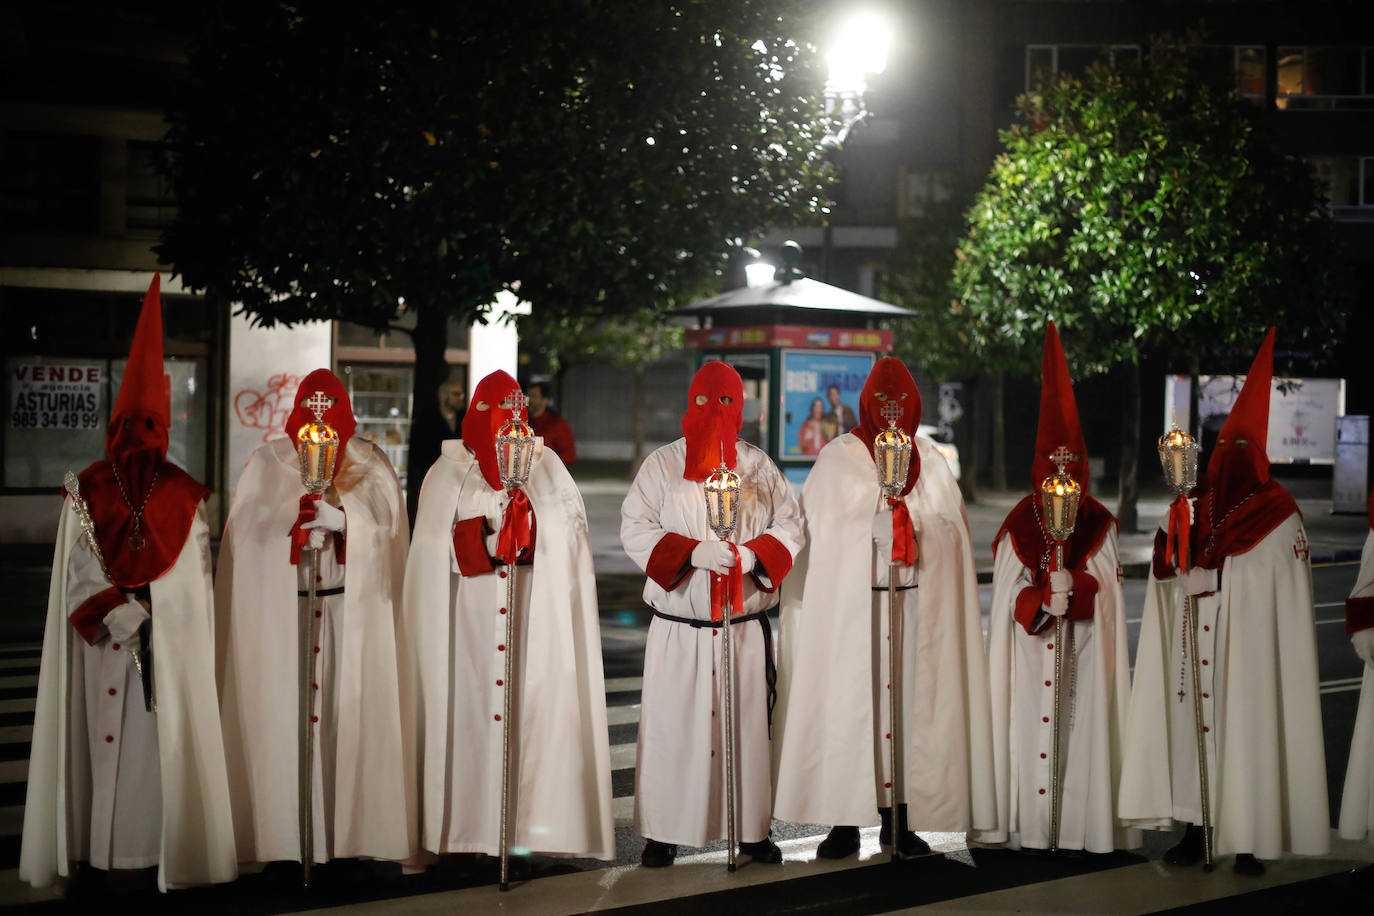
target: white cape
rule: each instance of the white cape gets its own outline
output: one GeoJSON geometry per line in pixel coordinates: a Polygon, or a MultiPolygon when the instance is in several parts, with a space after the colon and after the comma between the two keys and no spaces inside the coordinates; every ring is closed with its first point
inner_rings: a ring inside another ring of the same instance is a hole
{"type": "MultiPolygon", "coordinates": [[[[1359,839],[1367,835],[1374,842],[1374,668],[1365,664],[1358,708],[1348,761],[1339,817],[1339,833],[1345,839],[1359,839]]],[[[1374,531],[1367,536],[1362,555],[1360,572],[1351,597],[1362,597],[1374,595],[1374,531]]]]}
{"type": "MultiPolygon", "coordinates": [[[[1208,664],[1201,669],[1214,845],[1217,854],[1248,853],[1262,859],[1277,859],[1283,851],[1320,856],[1329,851],[1330,825],[1320,707],[1311,576],[1300,515],[1293,513],[1247,553],[1226,557],[1221,573],[1221,592],[1198,600],[1200,653],[1208,664]]],[[[1178,577],[1161,582],[1150,576],[1135,665],[1118,815],[1133,826],[1168,829],[1174,820],[1202,823],[1190,670],[1182,654],[1183,596],[1178,577]]]]}
{"type": "MultiPolygon", "coordinates": [[[[880,500],[873,461],[863,442],[848,432],[824,446],[807,480],[802,497],[809,542],[783,586],[779,664],[779,698],[774,722],[775,816],[792,822],[859,825],[873,822],[877,807],[889,802],[877,796],[874,751],[872,593],[874,569],[871,523],[880,500]]],[[[996,827],[990,711],[975,568],[966,514],[956,482],[931,442],[917,437],[921,473],[906,502],[917,530],[918,588],[901,593],[907,630],[902,642],[904,785],[910,826],[915,830],[963,831],[996,827]]]]}
{"type": "MultiPolygon", "coordinates": [[[[1062,690],[1060,848],[1102,853],[1140,845],[1139,832],[1120,830],[1114,809],[1121,770],[1130,684],[1126,630],[1117,545],[1117,531],[1114,523],[1085,568],[1098,584],[1094,615],[1090,620],[1067,621],[1070,674],[1062,690]]],[[[977,841],[1045,849],[1049,847],[1051,794],[1038,791],[1050,786],[1053,703],[1054,624],[1031,636],[1014,618],[1015,602],[1021,589],[1031,584],[1031,577],[1013,548],[1007,535],[996,549],[988,646],[998,806],[998,829],[977,834],[977,841]]]]}
{"type": "MultiPolygon", "coordinates": [[[[208,527],[201,506],[172,570],[150,584],[153,612],[154,693],[162,791],[161,853],[157,884],[161,890],[234,880],[237,870],[224,759],[213,679],[214,639],[208,527]]],[[[73,809],[73,783],[90,782],[89,761],[68,753],[71,658],[84,644],[68,621],[66,603],[68,558],[84,533],[69,499],[61,514],[54,557],[33,731],[19,873],[22,880],[39,887],[50,885],[56,876],[69,876],[71,861],[80,855],[81,840],[72,834],[84,813],[73,809]]]]}
{"type": "MultiPolygon", "coordinates": [[[[408,537],[405,505],[395,473],[381,449],[355,435],[333,483],[347,517],[343,596],[326,599],[341,649],[326,660],[340,691],[323,699],[322,714],[331,717],[332,747],[315,741],[314,861],[351,857],[404,860],[417,850],[414,775],[404,741],[410,725],[401,717],[395,632],[408,537]],[[330,784],[335,804],[326,811],[324,781],[330,784]]],[[[241,476],[221,546],[216,578],[217,664],[230,787],[240,861],[299,860],[298,791],[298,568],[290,564],[289,537],[304,492],[291,440],[280,437],[256,449],[241,476]]]]}
{"type": "MultiPolygon", "coordinates": [[[[416,719],[422,845],[427,851],[499,853],[503,712],[505,665],[506,567],[468,578],[452,570],[454,521],[490,515],[499,531],[494,492],[462,440],[448,440],[424,481],[407,568],[401,642],[405,670],[413,674],[402,690],[406,718],[416,719]]],[[[524,491],[535,513],[535,557],[532,565],[516,567],[516,727],[512,751],[516,813],[509,842],[536,852],[614,859],[609,742],[594,573],[583,500],[565,467],[551,450],[541,448],[524,491]]]]}

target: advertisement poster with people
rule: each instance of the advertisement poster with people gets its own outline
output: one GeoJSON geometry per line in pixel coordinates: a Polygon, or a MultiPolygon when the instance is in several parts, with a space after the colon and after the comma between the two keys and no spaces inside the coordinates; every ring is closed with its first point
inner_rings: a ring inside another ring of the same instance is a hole
{"type": "Polygon", "coordinates": [[[783,397],[783,458],[814,458],[828,441],[858,425],[857,410],[861,391],[874,362],[873,353],[784,351],[782,355],[783,397]]]}

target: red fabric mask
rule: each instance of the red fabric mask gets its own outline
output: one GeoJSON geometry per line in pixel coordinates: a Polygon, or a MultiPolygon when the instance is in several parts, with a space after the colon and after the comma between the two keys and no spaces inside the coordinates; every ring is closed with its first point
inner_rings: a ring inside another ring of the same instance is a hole
{"type": "Polygon", "coordinates": [[[736,464],[736,440],[742,424],[743,390],[742,381],[737,371],[724,362],[712,361],[702,366],[693,379],[689,389],[689,405],[681,423],[686,442],[686,461],[683,476],[687,480],[704,481],[723,462],[727,468],[734,469],[736,464]]]}
{"type": "Polygon", "coordinates": [[[1217,569],[1226,556],[1244,554],[1298,508],[1294,500],[1280,484],[1270,479],[1266,448],[1275,330],[1271,328],[1256,356],[1209,459],[1206,474],[1195,492],[1201,495],[1196,505],[1196,533],[1192,540],[1198,552],[1195,565],[1217,569]]]}
{"type": "Polygon", "coordinates": [[[356,422],[345,386],[330,370],[321,368],[311,372],[302,381],[296,393],[291,411],[284,425],[284,431],[294,444],[299,428],[315,419],[315,411],[304,404],[318,391],[334,402],[322,414],[323,421],[334,428],[339,437],[339,445],[336,460],[336,472],[343,462],[347,443],[356,430],[356,422]]]}
{"type": "MultiPolygon", "coordinates": [[[[888,428],[889,422],[882,412],[885,408],[892,412],[890,405],[895,405],[902,410],[896,422],[897,427],[914,437],[922,415],[922,401],[914,379],[902,361],[891,357],[884,357],[875,363],[861,391],[859,409],[860,424],[851,431],[863,442],[872,457],[875,440],[880,431],[888,428]]],[[[921,472],[919,453],[913,444],[910,467],[902,495],[910,494],[921,472]]]]}
{"type": "Polygon", "coordinates": [[[1209,458],[1206,471],[1216,497],[1215,516],[1217,520],[1269,480],[1269,462],[1266,451],[1268,420],[1272,382],[1272,362],[1275,331],[1271,328],[1255,358],[1209,458]]]}
{"type": "Polygon", "coordinates": [[[1061,341],[1054,323],[1047,325],[1042,359],[1042,389],[1036,447],[1032,465],[1032,492],[1012,509],[994,541],[998,543],[1004,533],[1009,534],[1012,545],[1023,565],[1038,575],[1054,546],[1045,529],[1041,517],[1039,488],[1044,479],[1055,475],[1057,468],[1049,456],[1061,447],[1076,457],[1064,464],[1064,469],[1083,488],[1078,517],[1073,532],[1065,544],[1065,568],[1081,572],[1115,522],[1114,516],[1089,493],[1090,469],[1087,451],[1061,341]]]}
{"type": "Polygon", "coordinates": [[[112,410],[106,438],[107,459],[93,464],[80,474],[80,490],[96,525],[97,539],[114,584],[126,590],[141,586],[163,575],[176,561],[193,521],[197,505],[209,492],[181,469],[165,461],[170,427],[170,389],[163,363],[160,275],[155,274],[144,300],[121,385],[112,410]]]}
{"type": "Polygon", "coordinates": [[[462,440],[475,455],[484,479],[495,490],[502,489],[496,450],[496,437],[506,421],[518,415],[508,399],[521,392],[518,382],[506,372],[498,370],[483,378],[476,387],[469,401],[469,406],[462,423],[462,440]]]}

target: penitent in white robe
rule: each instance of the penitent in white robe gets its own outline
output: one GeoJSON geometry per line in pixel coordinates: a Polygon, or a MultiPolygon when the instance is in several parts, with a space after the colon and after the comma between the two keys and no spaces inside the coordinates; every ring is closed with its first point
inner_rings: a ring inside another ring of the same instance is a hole
{"type": "MultiPolygon", "coordinates": [[[[1338,824],[1340,836],[1347,839],[1358,839],[1367,836],[1374,842],[1374,667],[1365,664],[1358,708],[1348,761],[1338,824]]],[[[1363,550],[1359,575],[1350,597],[1374,597],[1374,531],[1367,536],[1363,550]]]]}
{"type": "MultiPolygon", "coordinates": [[[[701,846],[726,835],[724,761],[724,706],[719,629],[693,626],[655,617],[647,636],[636,771],[635,828],[641,835],[665,843],[701,846]]],[[[765,645],[759,621],[750,621],[731,628],[736,737],[736,810],[739,842],[758,842],[769,836],[771,798],[765,645]]],[[[680,439],[655,451],[645,460],[622,505],[621,540],[628,556],[647,571],[655,547],[667,532],[700,541],[716,539],[708,526],[701,482],[683,479],[687,440],[680,439]]],[[[744,544],[767,533],[794,557],[802,545],[803,525],[798,505],[785,478],[764,451],[738,440],[736,471],[741,477],[739,521],[734,543],[744,544]]],[[[709,572],[696,568],[671,592],[649,578],[643,597],[652,608],[672,616],[710,621],[709,572]]],[[[764,611],[776,603],[775,593],[759,588],[777,589],[762,567],[743,577],[743,615],[764,611]]]]}
{"type": "MultiPolygon", "coordinates": [[[[1218,593],[1198,599],[1200,672],[1215,851],[1219,854],[1246,853],[1273,860],[1286,850],[1307,856],[1328,853],[1330,833],[1310,566],[1301,516],[1295,512],[1247,552],[1224,559],[1218,593]]],[[[1161,582],[1152,576],[1148,584],[1130,702],[1118,814],[1130,826],[1168,829],[1174,820],[1202,823],[1191,671],[1183,651],[1183,594],[1179,576],[1161,582]]]]}
{"type": "MultiPolygon", "coordinates": [[[[794,822],[857,826],[874,822],[877,808],[890,806],[887,591],[888,558],[876,556],[871,534],[873,517],[881,502],[873,460],[863,442],[849,432],[825,445],[806,482],[802,498],[809,542],[784,588],[779,657],[779,701],[775,721],[776,817],[794,822]]],[[[899,569],[898,586],[918,586],[898,592],[901,611],[901,754],[903,798],[912,829],[938,831],[989,829],[995,826],[991,728],[976,576],[967,519],[956,481],[932,443],[917,437],[921,475],[905,499],[916,533],[917,569],[899,569]]]]}
{"type": "Polygon", "coordinates": [[[208,526],[201,506],[173,568],[149,585],[152,611],[151,642],[156,713],[145,709],[141,679],[127,650],[106,638],[89,646],[69,623],[68,614],[84,600],[110,586],[91,550],[71,500],[66,501],[59,524],[38,688],[19,871],[21,879],[41,888],[70,873],[70,862],[86,861],[103,870],[157,866],[160,890],[231,881],[238,875],[213,674],[213,625],[208,526]]]}
{"type": "MultiPolygon", "coordinates": [[[[357,857],[404,861],[417,851],[415,785],[409,723],[401,717],[396,635],[408,536],[405,505],[395,473],[382,450],[356,436],[350,440],[327,499],[341,506],[346,516],[345,563],[337,564],[330,537],[320,555],[320,589],[343,584],[344,594],[318,599],[313,623],[315,639],[313,777],[313,861],[357,857]]],[[[217,666],[231,799],[240,861],[301,860],[298,806],[299,699],[298,625],[305,564],[290,564],[290,534],[304,491],[294,446],[285,436],[266,443],[253,453],[240,479],[222,543],[216,576],[217,666]]]]}
{"type": "MultiPolygon", "coordinates": [[[[1070,671],[1061,692],[1061,800],[1058,848],[1102,853],[1140,845],[1139,832],[1119,829],[1115,811],[1115,796],[1121,772],[1130,676],[1115,524],[1085,566],[1098,585],[1092,619],[1066,621],[1066,670],[1070,671]]],[[[1032,636],[1014,619],[1016,597],[1032,580],[1006,536],[996,548],[988,648],[998,804],[998,829],[976,833],[976,841],[1044,849],[1049,847],[1054,699],[1054,623],[1032,636]]]]}
{"type": "MultiPolygon", "coordinates": [[[[609,742],[594,573],[583,501],[564,465],[551,450],[539,448],[525,491],[534,513],[535,549],[533,564],[516,566],[514,646],[506,646],[508,566],[500,565],[480,575],[461,576],[454,557],[453,530],[456,521],[482,516],[499,532],[498,493],[487,484],[475,459],[461,440],[449,440],[424,481],[407,567],[401,641],[405,669],[414,676],[402,687],[404,714],[417,722],[422,847],[433,853],[476,852],[499,855],[499,837],[505,692],[514,689],[512,761],[514,808],[510,844],[536,852],[614,859],[609,742]],[[513,651],[516,674],[505,684],[506,653],[513,651]]],[[[495,554],[496,534],[488,537],[488,556],[495,554]]]]}

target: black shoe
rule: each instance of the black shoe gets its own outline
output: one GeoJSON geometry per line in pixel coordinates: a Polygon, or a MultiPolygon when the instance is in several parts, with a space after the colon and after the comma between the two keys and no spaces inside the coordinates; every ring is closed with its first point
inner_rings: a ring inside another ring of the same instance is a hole
{"type": "Polygon", "coordinates": [[[1180,842],[1165,852],[1162,860],[1167,864],[1181,866],[1192,866],[1202,862],[1205,856],[1203,828],[1189,823],[1180,842]]]}
{"type": "Polygon", "coordinates": [[[670,866],[674,863],[678,848],[673,844],[668,844],[646,838],[646,844],[641,856],[641,865],[647,868],[660,868],[670,866]]]}
{"type": "Polygon", "coordinates": [[[750,843],[741,843],[739,849],[740,853],[751,856],[754,862],[761,864],[781,864],[783,860],[779,847],[768,838],[761,841],[750,843]]]}
{"type": "Polygon", "coordinates": [[[1246,876],[1262,876],[1266,870],[1264,864],[1253,855],[1242,853],[1236,855],[1233,869],[1236,874],[1246,876]]]}
{"type": "MultiPolygon", "coordinates": [[[[930,854],[930,846],[914,832],[908,829],[907,812],[907,804],[899,804],[898,809],[898,831],[899,841],[898,852],[904,857],[930,854]]],[[[881,823],[879,837],[880,846],[888,846],[892,845],[891,808],[878,808],[881,823]]]]}
{"type": "Polygon", "coordinates": [[[819,858],[832,859],[841,859],[856,854],[860,847],[860,832],[858,826],[834,826],[826,837],[819,845],[816,853],[819,858]]]}

